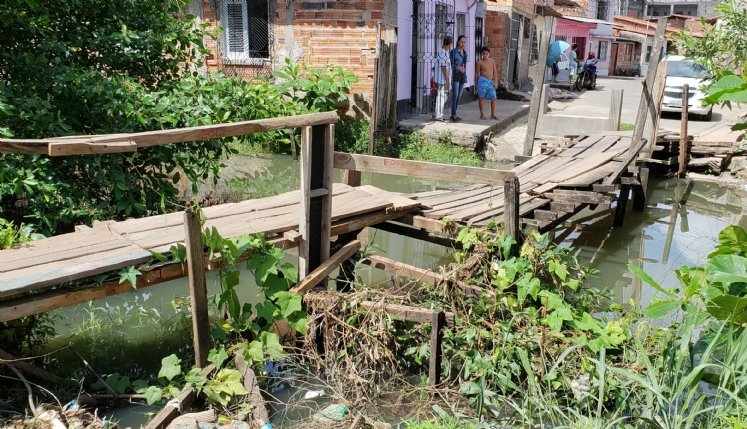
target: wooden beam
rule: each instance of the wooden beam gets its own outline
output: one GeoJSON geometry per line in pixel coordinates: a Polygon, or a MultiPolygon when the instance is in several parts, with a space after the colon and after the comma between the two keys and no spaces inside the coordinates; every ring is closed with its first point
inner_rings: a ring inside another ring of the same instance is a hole
{"type": "Polygon", "coordinates": [[[204,256],[203,251],[202,230],[198,213],[196,213],[190,208],[184,212],[185,243],[187,259],[190,269],[188,274],[190,290],[193,332],[193,342],[195,353],[195,360],[197,368],[202,368],[207,365],[209,351],[212,347],[212,341],[210,335],[210,324],[208,310],[207,287],[204,256]]]}
{"type": "MultiPolygon", "coordinates": [[[[666,81],[667,67],[668,62],[658,62],[656,66],[657,68],[653,84],[651,85],[650,100],[647,110],[648,115],[644,126],[642,138],[647,140],[647,145],[642,151],[645,157],[650,157],[653,151],[653,146],[658,135],[658,131],[661,113],[661,105],[663,98],[666,81]]],[[[654,67],[654,64],[650,64],[649,67],[654,67]]]]}
{"type": "Polygon", "coordinates": [[[424,241],[454,249],[461,250],[461,245],[451,237],[443,236],[420,229],[402,225],[395,224],[390,222],[382,222],[371,227],[391,233],[419,240],[424,241]]]}
{"type": "MultiPolygon", "coordinates": [[[[651,103],[651,90],[653,86],[657,70],[664,38],[666,25],[666,17],[658,19],[656,32],[648,69],[646,79],[643,85],[643,92],[640,100],[636,118],[634,131],[631,140],[631,151],[644,136],[644,130],[648,109],[651,103]]],[[[651,145],[656,143],[652,140],[651,145]]]]}
{"type": "Polygon", "coordinates": [[[70,143],[66,142],[56,143],[50,143],[48,149],[48,156],[55,156],[81,155],[92,154],[120,153],[131,152],[137,152],[137,143],[133,141],[116,142],[102,143],[97,144],[93,143],[70,143]]]}
{"type": "Polygon", "coordinates": [[[340,179],[341,183],[354,187],[361,186],[361,172],[353,170],[342,169],[340,172],[340,179]]]}
{"type": "Polygon", "coordinates": [[[613,131],[618,131],[620,126],[621,120],[621,116],[624,92],[623,89],[613,89],[611,94],[611,98],[609,114],[609,129],[613,131]]]}
{"type": "Polygon", "coordinates": [[[310,227],[310,208],[311,198],[310,194],[311,188],[311,165],[312,143],[312,130],[311,126],[301,127],[301,152],[300,167],[301,171],[300,186],[300,191],[301,195],[300,204],[299,232],[302,238],[298,248],[298,278],[301,282],[310,271],[309,265],[310,250],[309,245],[310,227]]]}
{"type": "Polygon", "coordinates": [[[539,60],[536,66],[536,70],[533,82],[534,88],[531,101],[530,108],[528,125],[522,155],[527,156],[531,156],[533,151],[534,141],[541,108],[541,95],[545,78],[546,69],[545,60],[549,48],[552,30],[554,27],[554,18],[549,16],[545,16],[543,22],[543,28],[540,35],[539,56],[539,60]]]}
{"type": "Polygon", "coordinates": [[[512,237],[515,241],[508,253],[512,256],[518,256],[523,241],[520,228],[519,205],[520,183],[518,177],[505,178],[504,191],[504,234],[512,237]]]}
{"type": "MultiPolygon", "coordinates": [[[[171,421],[175,419],[183,410],[188,410],[196,398],[197,396],[195,388],[191,387],[183,390],[181,392],[176,398],[171,400],[167,404],[145,427],[145,429],[163,429],[167,427],[171,421]]],[[[212,364],[208,364],[199,374],[206,376],[210,374],[216,367],[212,364]]]]}
{"type": "Polygon", "coordinates": [[[248,393],[247,396],[248,401],[252,406],[251,411],[252,421],[256,427],[262,427],[271,421],[261,393],[258,382],[253,370],[245,362],[241,353],[237,353],[234,358],[234,362],[237,370],[241,373],[244,387],[248,393]]]}
{"type": "Polygon", "coordinates": [[[334,168],[352,170],[430,179],[447,180],[494,185],[503,184],[504,178],[514,176],[514,172],[483,168],[459,166],[382,157],[335,152],[334,161],[334,168]]]}
{"type": "Polygon", "coordinates": [[[432,386],[440,385],[441,379],[442,349],[443,331],[443,327],[445,323],[444,311],[433,311],[431,315],[431,332],[429,345],[430,347],[429,370],[429,381],[432,386]]]}
{"type": "Polygon", "coordinates": [[[315,286],[325,278],[333,271],[344,261],[360,250],[361,244],[359,240],[354,240],[347,244],[330,258],[324,262],[316,269],[310,273],[294,287],[290,291],[294,293],[303,294],[315,286]]]}
{"type": "Polygon", "coordinates": [[[427,230],[433,232],[449,235],[456,235],[461,228],[462,227],[454,222],[446,223],[441,220],[433,219],[422,216],[410,214],[397,219],[395,221],[409,225],[418,228],[427,230]]]}
{"type": "Polygon", "coordinates": [[[562,202],[583,203],[590,204],[610,204],[611,200],[610,196],[588,191],[556,190],[552,193],[548,193],[544,194],[545,197],[553,201],[562,202]]]}
{"type": "MultiPolygon", "coordinates": [[[[328,124],[320,127],[324,127],[323,140],[318,146],[323,149],[323,165],[321,166],[322,182],[324,188],[330,190],[333,188],[333,166],[334,148],[335,124],[328,124]]],[[[321,197],[321,220],[319,252],[320,252],[320,263],[326,261],[330,256],[330,244],[332,221],[332,195],[330,191],[325,195],[321,197]]]]}
{"type": "Polygon", "coordinates": [[[467,297],[476,298],[487,295],[492,295],[492,292],[476,286],[469,286],[462,282],[454,280],[428,270],[406,264],[387,258],[377,255],[371,255],[362,261],[364,264],[368,264],[375,268],[403,277],[409,278],[415,281],[429,283],[437,286],[443,284],[453,284],[463,292],[467,297]]]}
{"type": "Polygon", "coordinates": [[[689,84],[684,83],[682,89],[682,107],[681,120],[679,156],[679,160],[678,177],[682,178],[686,173],[688,141],[688,122],[689,108],[688,104],[689,98],[689,84]]]}
{"type": "Polygon", "coordinates": [[[613,224],[615,226],[622,226],[624,222],[624,218],[627,204],[629,198],[630,190],[630,186],[622,184],[620,190],[620,195],[617,202],[613,224]]]}
{"type": "Polygon", "coordinates": [[[604,180],[603,185],[610,185],[614,184],[617,180],[623,173],[638,155],[643,148],[646,144],[646,139],[642,139],[631,149],[630,149],[627,155],[621,162],[617,169],[609,176],[604,180]]]}

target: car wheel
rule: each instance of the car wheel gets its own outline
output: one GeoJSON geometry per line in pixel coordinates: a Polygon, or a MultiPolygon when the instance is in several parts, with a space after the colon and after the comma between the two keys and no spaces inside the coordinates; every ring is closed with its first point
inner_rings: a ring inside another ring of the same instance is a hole
{"type": "Polygon", "coordinates": [[[705,115],[703,115],[701,116],[702,120],[707,121],[711,121],[712,119],[713,114],[713,110],[712,109],[705,115]]]}

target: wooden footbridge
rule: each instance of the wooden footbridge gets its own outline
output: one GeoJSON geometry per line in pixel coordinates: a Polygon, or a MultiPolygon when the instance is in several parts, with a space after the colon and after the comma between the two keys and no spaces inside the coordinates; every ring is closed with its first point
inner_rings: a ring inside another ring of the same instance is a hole
{"type": "MultiPolygon", "coordinates": [[[[299,293],[317,284],[359,248],[348,244],[363,228],[372,227],[448,245],[460,226],[482,227],[503,222],[506,233],[518,238],[522,229],[548,230],[589,205],[610,204],[622,188],[617,213],[621,222],[629,188],[638,188],[637,195],[644,195],[633,162],[643,144],[631,148],[630,139],[617,136],[584,138],[563,149],[537,156],[510,171],[502,171],[333,152],[335,112],[174,130],[104,136],[24,141],[1,139],[1,151],[15,153],[44,153],[55,156],[131,151],[140,147],[296,127],[302,128],[301,189],[272,197],[204,208],[206,227],[215,227],[225,239],[246,234],[264,233],[270,242],[286,249],[299,247],[299,293]],[[432,196],[399,195],[370,186],[359,186],[362,172],[371,172],[464,182],[466,187],[432,196]],[[332,167],[341,169],[343,183],[332,184],[332,167]],[[331,250],[343,248],[336,253],[330,258],[331,250]]],[[[129,266],[141,266],[138,289],[189,275],[178,263],[153,263],[152,251],[164,253],[174,244],[196,242],[194,250],[209,270],[221,268],[223,262],[203,253],[198,224],[190,226],[192,213],[181,212],[119,222],[98,222],[91,226],[78,226],[74,232],[32,242],[0,252],[0,322],[132,290],[130,285],[113,282],[85,288],[94,276],[129,266]]]]}

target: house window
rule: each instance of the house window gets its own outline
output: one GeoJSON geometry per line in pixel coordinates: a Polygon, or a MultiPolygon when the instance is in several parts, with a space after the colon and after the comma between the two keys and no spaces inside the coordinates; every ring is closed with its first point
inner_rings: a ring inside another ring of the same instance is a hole
{"type": "Polygon", "coordinates": [[[269,7],[268,0],[220,0],[220,23],[224,30],[221,36],[221,54],[224,60],[235,63],[248,64],[261,64],[270,57],[269,52],[269,7]]]}
{"type": "Polygon", "coordinates": [[[596,19],[607,21],[608,20],[609,4],[609,3],[605,1],[601,1],[599,2],[598,2],[596,14],[596,19]]]}
{"type": "Polygon", "coordinates": [[[599,46],[598,59],[601,61],[606,61],[607,59],[607,54],[608,50],[609,42],[605,41],[601,41],[599,42],[599,46]]]}
{"type": "Polygon", "coordinates": [[[646,50],[645,61],[647,64],[650,60],[650,59],[652,51],[652,46],[647,46],[646,50]]]}
{"type": "Polygon", "coordinates": [[[456,19],[456,23],[457,29],[454,42],[456,47],[457,38],[462,35],[467,36],[466,31],[466,15],[464,14],[457,14],[456,19]]]}
{"type": "Polygon", "coordinates": [[[628,62],[632,61],[633,52],[633,48],[632,44],[626,44],[625,46],[624,57],[624,61],[628,62]]]}
{"type": "Polygon", "coordinates": [[[453,21],[450,23],[448,19],[449,17],[447,5],[437,4],[435,8],[435,48],[434,52],[438,52],[443,46],[443,41],[446,36],[453,36],[450,32],[449,24],[453,25],[453,21]]]}
{"type": "Polygon", "coordinates": [[[536,64],[538,60],[539,53],[537,26],[533,24],[532,26],[531,43],[530,64],[536,64]]]}
{"type": "Polygon", "coordinates": [[[523,38],[526,39],[531,37],[532,28],[532,24],[530,19],[528,18],[524,18],[523,25],[523,38]]]}

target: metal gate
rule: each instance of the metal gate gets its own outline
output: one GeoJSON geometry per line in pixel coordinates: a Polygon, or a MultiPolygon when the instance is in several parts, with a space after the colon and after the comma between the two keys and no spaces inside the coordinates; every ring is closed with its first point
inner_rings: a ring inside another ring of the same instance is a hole
{"type": "Polygon", "coordinates": [[[409,117],[430,113],[435,105],[435,95],[431,94],[431,80],[434,75],[436,63],[436,55],[442,47],[444,37],[448,35],[454,37],[455,25],[456,18],[454,4],[454,0],[413,0],[413,15],[412,72],[411,96],[409,117]]]}
{"type": "Polygon", "coordinates": [[[214,0],[213,4],[219,21],[224,30],[217,39],[217,56],[218,68],[224,72],[228,77],[235,77],[245,80],[270,80],[272,76],[272,61],[274,32],[273,25],[274,17],[273,1],[267,0],[214,0]]]}

